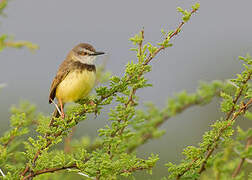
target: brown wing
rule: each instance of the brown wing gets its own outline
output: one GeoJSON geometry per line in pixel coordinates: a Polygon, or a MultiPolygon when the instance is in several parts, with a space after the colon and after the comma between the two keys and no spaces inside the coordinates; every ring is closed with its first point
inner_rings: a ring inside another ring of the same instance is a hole
{"type": "Polygon", "coordinates": [[[65,59],[67,60],[64,60],[60,66],[56,75],[51,85],[49,97],[49,103],[52,103],[52,101],[55,97],[57,87],[60,83],[67,75],[70,71],[71,68],[70,67],[72,61],[68,60],[70,59],[65,59]]]}

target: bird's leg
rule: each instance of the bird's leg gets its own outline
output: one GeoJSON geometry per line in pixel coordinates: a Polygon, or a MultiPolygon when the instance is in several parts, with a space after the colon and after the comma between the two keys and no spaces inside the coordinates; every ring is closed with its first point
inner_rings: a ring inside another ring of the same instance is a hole
{"type": "Polygon", "coordinates": [[[65,114],[64,113],[63,104],[61,100],[59,99],[60,106],[61,112],[61,116],[64,120],[65,114]]]}

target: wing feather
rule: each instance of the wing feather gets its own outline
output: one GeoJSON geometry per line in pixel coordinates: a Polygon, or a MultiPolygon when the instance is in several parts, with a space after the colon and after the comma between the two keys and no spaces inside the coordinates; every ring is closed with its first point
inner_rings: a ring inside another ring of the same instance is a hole
{"type": "Polygon", "coordinates": [[[51,85],[49,97],[49,103],[52,103],[52,100],[54,100],[56,94],[56,90],[58,86],[61,82],[61,80],[62,82],[70,71],[72,69],[70,68],[72,63],[70,62],[73,62],[67,59],[65,60],[64,60],[60,66],[56,75],[51,85]]]}

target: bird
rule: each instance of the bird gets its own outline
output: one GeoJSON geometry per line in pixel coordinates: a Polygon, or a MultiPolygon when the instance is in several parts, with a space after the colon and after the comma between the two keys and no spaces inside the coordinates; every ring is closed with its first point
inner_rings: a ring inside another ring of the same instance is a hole
{"type": "Polygon", "coordinates": [[[96,57],[106,53],[96,51],[93,46],[87,43],[80,43],[73,48],[67,55],[65,59],[61,64],[58,69],[57,73],[52,82],[49,95],[49,104],[54,103],[56,107],[54,113],[54,117],[60,117],[64,119],[65,116],[64,111],[64,107],[65,103],[71,102],[75,102],[83,98],[87,97],[90,92],[95,85],[96,73],[96,67],[94,63],[96,57]],[[58,105],[54,102],[55,97],[57,99],[58,105]]]}

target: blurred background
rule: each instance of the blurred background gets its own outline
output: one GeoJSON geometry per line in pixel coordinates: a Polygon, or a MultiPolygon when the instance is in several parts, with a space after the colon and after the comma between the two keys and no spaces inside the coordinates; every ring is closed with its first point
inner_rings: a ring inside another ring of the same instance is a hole
{"type": "MultiPolygon", "coordinates": [[[[28,40],[39,45],[39,50],[32,54],[26,49],[19,50],[13,49],[7,49],[0,53],[0,82],[8,85],[0,91],[0,135],[9,128],[9,108],[14,104],[18,104],[21,99],[28,100],[37,105],[39,111],[49,115],[54,109],[53,105],[48,105],[48,97],[50,85],[59,65],[72,47],[81,42],[87,42],[93,45],[98,50],[107,52],[107,56],[98,58],[96,63],[101,64],[104,59],[108,59],[107,69],[116,75],[121,75],[127,62],[135,58],[134,53],[128,49],[133,45],[127,40],[144,27],[146,40],[156,44],[162,37],[161,28],[168,31],[176,28],[180,21],[181,16],[176,10],[177,5],[188,9],[197,1],[187,0],[152,1],[136,0],[119,1],[115,0],[97,1],[77,0],[73,1],[63,0],[21,0],[12,0],[5,11],[6,17],[0,17],[0,25],[1,33],[14,34],[16,40],[28,40]]],[[[241,64],[236,57],[252,52],[252,41],[251,34],[252,30],[251,15],[252,0],[239,1],[235,0],[212,0],[210,1],[202,1],[200,9],[184,27],[179,35],[173,39],[174,46],[160,53],[152,63],[154,69],[147,76],[153,86],[138,92],[142,103],[152,101],[160,108],[164,106],[168,97],[183,89],[193,93],[200,81],[222,80],[232,78],[241,71],[241,64]]],[[[147,179],[159,179],[167,174],[167,168],[163,165],[168,162],[178,162],[182,157],[181,153],[183,148],[189,145],[196,145],[201,139],[203,132],[210,129],[209,124],[220,117],[219,104],[217,100],[204,107],[198,107],[192,108],[165,123],[161,128],[167,130],[166,134],[159,139],[153,140],[140,147],[138,152],[140,156],[147,157],[150,153],[159,154],[160,159],[157,166],[147,179]]],[[[109,107],[107,107],[101,117],[89,119],[78,125],[75,137],[87,135],[93,138],[97,135],[97,130],[107,124],[106,118],[109,107]]],[[[244,128],[252,125],[240,119],[238,124],[244,128]]],[[[145,178],[145,173],[139,173],[137,179],[145,178]]]]}

